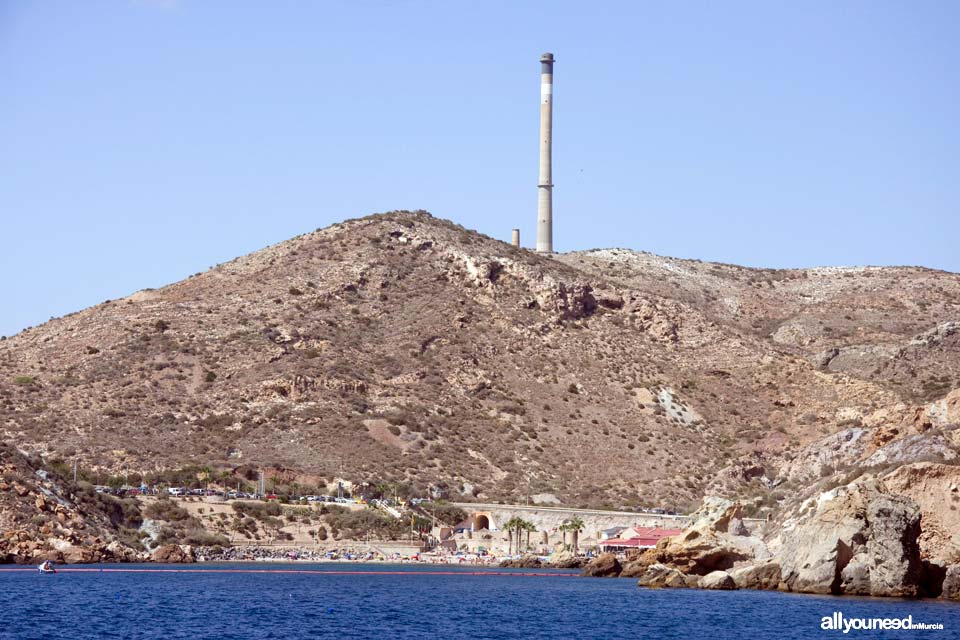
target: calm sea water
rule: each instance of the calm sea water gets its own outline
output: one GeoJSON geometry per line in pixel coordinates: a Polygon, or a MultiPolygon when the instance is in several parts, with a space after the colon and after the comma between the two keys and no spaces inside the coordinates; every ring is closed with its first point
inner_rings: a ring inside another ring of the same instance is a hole
{"type": "Polygon", "coordinates": [[[356,565],[312,565],[296,564],[212,565],[99,565],[83,569],[205,569],[196,573],[65,571],[49,577],[26,571],[0,570],[0,639],[117,638],[212,638],[535,638],[707,638],[711,640],[750,638],[960,638],[960,605],[945,602],[855,598],[837,598],[750,591],[642,590],[631,579],[590,579],[553,575],[526,576],[522,570],[490,570],[498,575],[473,575],[469,569],[356,565]],[[840,610],[846,617],[913,617],[914,622],[943,623],[944,631],[852,631],[848,634],[820,630],[820,619],[840,610]],[[311,569],[320,573],[272,573],[268,569],[311,569]],[[369,576],[338,573],[352,570],[370,571],[369,576]],[[454,575],[438,575],[429,571],[452,571],[454,575]]]}

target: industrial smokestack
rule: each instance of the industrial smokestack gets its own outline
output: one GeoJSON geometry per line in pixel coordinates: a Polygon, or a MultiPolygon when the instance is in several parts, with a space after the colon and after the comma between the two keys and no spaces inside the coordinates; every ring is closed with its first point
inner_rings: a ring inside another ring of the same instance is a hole
{"type": "Polygon", "coordinates": [[[512,245],[516,248],[520,248],[520,229],[512,229],[512,245]]]}
{"type": "Polygon", "coordinates": [[[543,253],[552,253],[552,142],[552,116],[553,72],[554,57],[552,53],[544,53],[541,57],[540,143],[539,179],[538,184],[538,217],[536,251],[543,253]]]}

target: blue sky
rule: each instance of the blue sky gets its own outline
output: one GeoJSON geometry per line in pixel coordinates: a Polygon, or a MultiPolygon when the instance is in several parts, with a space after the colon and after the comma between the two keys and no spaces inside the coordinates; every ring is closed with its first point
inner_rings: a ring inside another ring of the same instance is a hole
{"type": "Polygon", "coordinates": [[[518,226],[527,247],[535,239],[539,54],[555,52],[555,246],[559,251],[618,246],[676,256],[769,267],[865,264],[915,264],[960,272],[960,76],[960,3],[943,2],[482,2],[105,0],[0,3],[0,336],[105,300],[175,281],[217,263],[342,219],[397,208],[423,209],[504,240],[518,226]]]}

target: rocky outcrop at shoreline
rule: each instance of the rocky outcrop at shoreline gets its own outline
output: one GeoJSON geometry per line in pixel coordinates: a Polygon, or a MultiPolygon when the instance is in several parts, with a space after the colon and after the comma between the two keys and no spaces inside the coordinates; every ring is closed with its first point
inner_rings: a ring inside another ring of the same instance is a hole
{"type": "Polygon", "coordinates": [[[534,555],[523,555],[522,557],[509,559],[500,562],[499,566],[505,568],[539,568],[543,566],[543,563],[539,557],[534,555]]]}
{"type": "MultiPolygon", "coordinates": [[[[547,561],[542,560],[539,556],[529,554],[525,554],[519,557],[506,559],[500,562],[498,566],[505,568],[542,568],[540,567],[559,569],[579,569],[590,566],[592,563],[589,559],[582,556],[575,555],[571,552],[567,551],[563,551],[555,554],[547,561]]],[[[604,554],[603,557],[608,555],[612,557],[612,554],[604,554]]],[[[617,567],[619,567],[619,562],[617,562],[617,567]]],[[[619,574],[619,570],[615,573],[619,574]]]]}
{"type": "MultiPolygon", "coordinates": [[[[741,519],[739,504],[710,498],[697,513],[695,522],[679,535],[664,540],[623,565],[618,576],[638,578],[638,586],[652,588],[758,589],[820,594],[960,599],[960,564],[944,565],[921,558],[919,543],[922,529],[920,508],[909,498],[891,494],[881,480],[868,476],[805,500],[765,539],[749,531],[741,519]]],[[[600,556],[587,565],[583,575],[613,575],[610,559],[600,556]]]]}
{"type": "Polygon", "coordinates": [[[195,561],[194,555],[192,547],[186,545],[166,544],[156,549],[152,554],[152,561],[160,563],[191,563],[195,561]]]}
{"type": "Polygon", "coordinates": [[[95,493],[92,486],[68,482],[43,468],[36,456],[27,456],[9,444],[0,442],[0,564],[36,564],[46,560],[68,564],[102,562],[142,561],[147,555],[120,540],[120,526],[134,524],[130,520],[133,515],[125,503],[113,497],[95,493]]]}
{"type": "Polygon", "coordinates": [[[921,562],[918,541],[920,533],[920,511],[912,501],[905,497],[888,494],[882,484],[874,479],[868,479],[823,493],[801,505],[798,515],[784,523],[780,534],[778,558],[781,569],[781,580],[784,590],[808,593],[911,597],[921,596],[921,562]]]}
{"type": "Polygon", "coordinates": [[[605,553],[600,555],[585,566],[583,570],[582,575],[586,577],[617,577],[622,572],[622,568],[621,564],[615,555],[611,553],[605,553]]]}
{"type": "Polygon", "coordinates": [[[643,553],[634,563],[641,567],[656,563],[666,564],[688,574],[704,575],[717,570],[728,570],[743,561],[768,558],[770,554],[762,540],[752,535],[743,522],[740,504],[716,498],[706,498],[701,508],[693,514],[694,523],[679,535],[662,539],[654,548],[643,553]]]}
{"type": "Polygon", "coordinates": [[[71,542],[69,537],[42,538],[24,530],[5,531],[0,538],[0,564],[38,564],[46,560],[61,564],[85,564],[103,562],[140,562],[149,561],[150,556],[143,552],[139,552],[117,541],[105,542],[97,538],[90,540],[78,540],[71,542]]]}

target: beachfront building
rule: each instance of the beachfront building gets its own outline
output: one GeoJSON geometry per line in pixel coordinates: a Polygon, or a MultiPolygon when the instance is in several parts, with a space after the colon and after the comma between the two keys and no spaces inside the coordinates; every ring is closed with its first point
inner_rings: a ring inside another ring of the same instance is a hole
{"type": "MultiPolygon", "coordinates": [[[[612,537],[600,539],[599,545],[603,551],[622,552],[633,549],[645,549],[654,547],[663,538],[680,534],[682,530],[653,527],[644,527],[637,526],[628,528],[623,528],[612,537]]],[[[601,532],[601,536],[608,531],[613,531],[617,527],[601,532]]]]}

